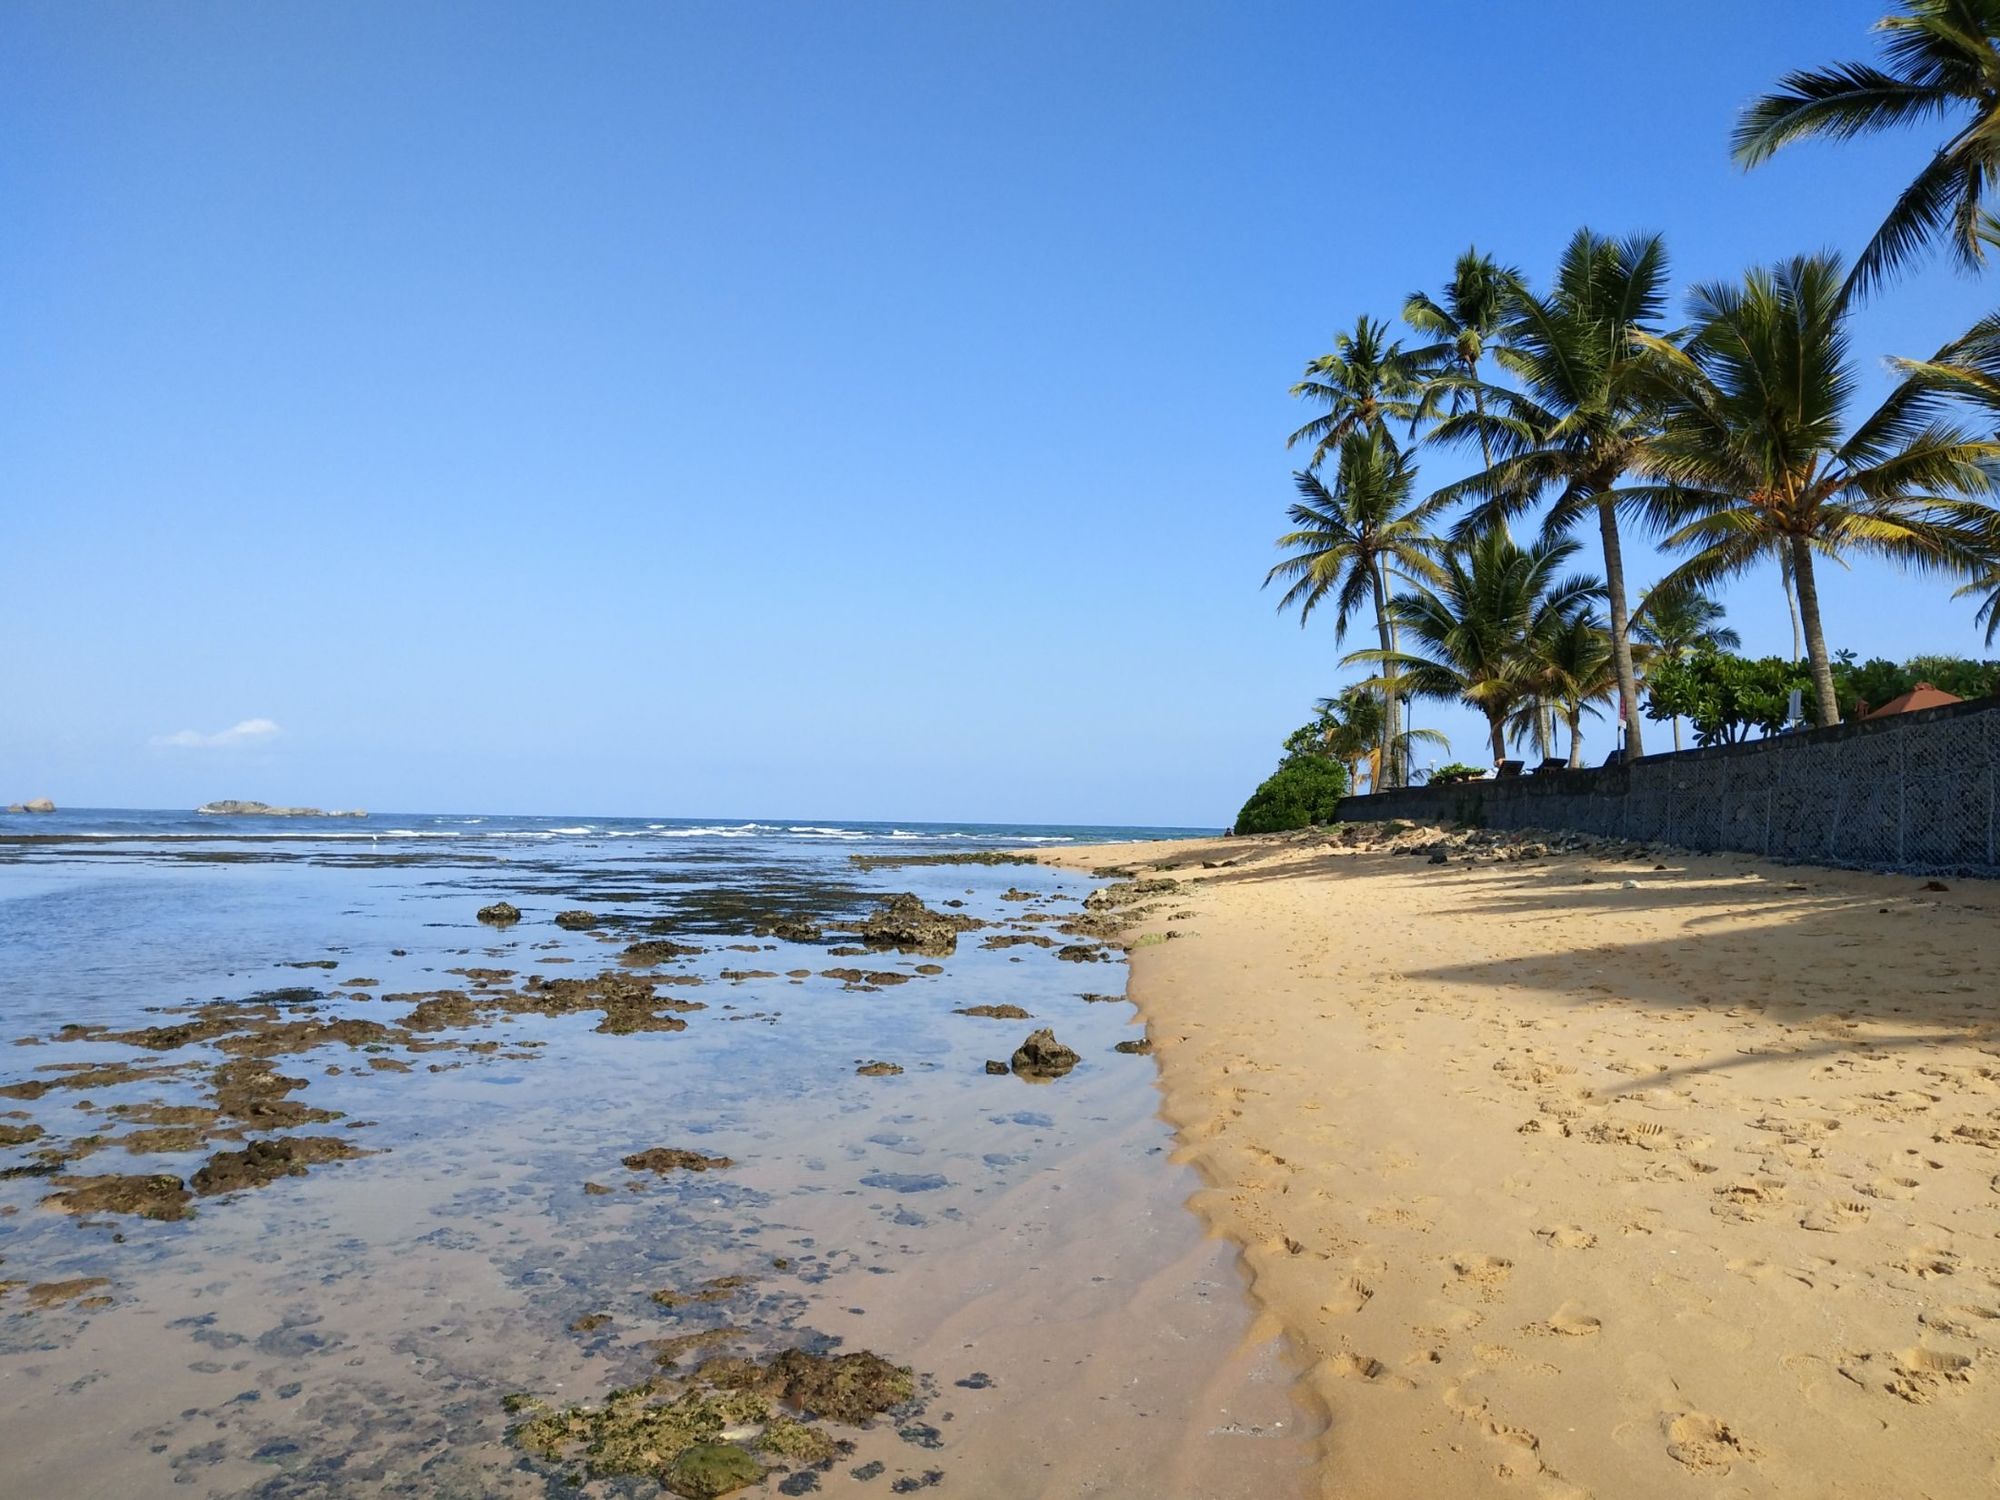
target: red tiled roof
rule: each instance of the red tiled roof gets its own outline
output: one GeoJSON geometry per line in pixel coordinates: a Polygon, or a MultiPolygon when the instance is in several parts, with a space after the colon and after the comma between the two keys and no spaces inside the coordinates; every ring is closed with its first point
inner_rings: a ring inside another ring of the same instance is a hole
{"type": "Polygon", "coordinates": [[[1959,697],[1939,689],[1927,682],[1920,682],[1911,690],[1897,697],[1868,713],[1863,717],[1871,719],[1947,705],[1964,701],[1959,697]]]}

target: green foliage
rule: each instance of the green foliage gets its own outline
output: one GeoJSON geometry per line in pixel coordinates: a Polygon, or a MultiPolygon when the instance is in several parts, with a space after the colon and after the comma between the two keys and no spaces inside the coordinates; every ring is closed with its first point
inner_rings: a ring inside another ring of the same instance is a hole
{"type": "Polygon", "coordinates": [[[1879,21],[1880,63],[1847,62],[1786,74],[1777,90],[1751,103],[1734,134],[1734,155],[1743,166],[1756,165],[1791,143],[1815,137],[1842,141],[1904,126],[1936,124],[1944,138],[1896,201],[1857,262],[1846,290],[1866,292],[1940,241],[1966,270],[1983,266],[1992,235],[1993,215],[1985,194],[2000,173],[2000,108],[1991,81],[2000,71],[2000,8],[1991,0],[1899,0],[1897,12],[1879,21]]]}
{"type": "Polygon", "coordinates": [[[1429,785],[1445,785],[1480,779],[1487,775],[1487,768],[1456,762],[1450,762],[1431,771],[1428,781],[1429,785]]]}
{"type": "Polygon", "coordinates": [[[1703,649],[1678,659],[1658,661],[1648,674],[1647,716],[1659,721],[1679,716],[1692,720],[1697,745],[1732,744],[1750,738],[1752,729],[1766,736],[1778,732],[1787,723],[1790,693],[1797,688],[1803,695],[1803,712],[1812,713],[1815,697],[1809,667],[1780,657],[1746,658],[1703,649]]]}
{"type": "Polygon", "coordinates": [[[1872,710],[1924,683],[1964,699],[2000,694],[2000,661],[1980,661],[1968,658],[1931,655],[1916,656],[1901,665],[1880,657],[1856,664],[1852,653],[1843,652],[1833,666],[1837,698],[1844,718],[1859,716],[1863,702],[1872,710]]]}
{"type": "Polygon", "coordinates": [[[1334,821],[1339,801],[1347,794],[1349,783],[1346,768],[1336,761],[1320,754],[1290,757],[1256,789],[1240,811],[1234,826],[1238,834],[1277,832],[1334,821]]]}

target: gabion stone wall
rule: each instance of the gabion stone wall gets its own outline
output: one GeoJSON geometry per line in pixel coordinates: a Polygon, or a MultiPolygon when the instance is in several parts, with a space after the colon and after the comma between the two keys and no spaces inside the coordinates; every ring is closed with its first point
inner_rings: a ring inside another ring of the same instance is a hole
{"type": "Polygon", "coordinates": [[[1920,873],[2000,876],[2000,698],[1988,698],[1875,721],[1864,721],[1730,746],[1650,756],[1627,764],[1433,788],[1418,787],[1344,799],[1338,814],[1345,821],[1462,822],[1497,828],[1545,828],[1669,843],[1694,850],[1747,852],[1787,861],[1920,873]]]}

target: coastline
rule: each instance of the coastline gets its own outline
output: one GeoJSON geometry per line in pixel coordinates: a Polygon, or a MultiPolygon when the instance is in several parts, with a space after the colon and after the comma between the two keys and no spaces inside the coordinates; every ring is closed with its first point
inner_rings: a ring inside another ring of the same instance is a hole
{"type": "Polygon", "coordinates": [[[1456,836],[1439,862],[1317,835],[1041,850],[1048,864],[1179,882],[1131,905],[1129,994],[1148,1026],[1177,1155],[1208,1183],[1189,1206],[1241,1250],[1255,1306],[1285,1331],[1304,1369],[1299,1394],[1332,1415],[1321,1444],[1320,1493],[1345,1496],[1959,1495],[2000,1475],[2000,960],[2000,892],[1975,881],[1926,882],[1582,841],[1522,859],[1524,836],[1456,836]]]}

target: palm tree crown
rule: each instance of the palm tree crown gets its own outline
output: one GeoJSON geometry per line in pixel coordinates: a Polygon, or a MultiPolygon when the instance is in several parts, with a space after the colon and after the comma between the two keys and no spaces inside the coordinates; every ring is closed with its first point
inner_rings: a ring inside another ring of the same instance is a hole
{"type": "Polygon", "coordinates": [[[1902,0],[1899,11],[1880,20],[1882,65],[1850,62],[1786,74],[1778,90],[1755,101],[1741,117],[1734,134],[1734,155],[1744,166],[1755,166],[1789,143],[1814,136],[1847,139],[1901,125],[1942,121],[1957,127],[1900,196],[1854,265],[1847,287],[1864,293],[1938,239],[1944,239],[1956,260],[1967,269],[1981,266],[1995,227],[1983,195],[2000,174],[2000,0],[1902,0]]]}
{"type": "Polygon", "coordinates": [[[1470,404],[1479,415],[1485,465],[1491,467],[1492,455],[1484,433],[1484,398],[1480,389],[1482,362],[1499,338],[1508,314],[1510,296],[1521,280],[1519,270],[1501,266],[1474,247],[1459,256],[1440,300],[1418,291],[1407,298],[1403,311],[1404,323],[1433,342],[1412,352],[1412,360],[1430,377],[1424,400],[1426,416],[1441,410],[1456,413],[1470,404]]]}
{"type": "Polygon", "coordinates": [[[1603,592],[1595,577],[1557,575],[1579,548],[1573,540],[1546,540],[1524,549],[1496,528],[1446,552],[1421,581],[1391,601],[1391,615],[1412,644],[1410,649],[1352,652],[1348,661],[1373,663],[1416,697],[1465,701],[1487,718],[1496,762],[1505,758],[1504,725],[1511,711],[1535,690],[1531,669],[1536,638],[1553,634],[1603,592]]]}
{"type": "Polygon", "coordinates": [[[1973,572],[1983,554],[1980,540],[1964,519],[1970,506],[1993,487],[1987,466],[2000,458],[2000,447],[1936,419],[1935,403],[1921,379],[1905,378],[1876,410],[1847,431],[1844,417],[1856,384],[1837,257],[1819,254],[1749,273],[1740,284],[1704,284],[1690,295],[1694,332],[1685,347],[1644,336],[1668,403],[1662,431],[1646,443],[1642,465],[1656,482],[1640,494],[1668,549],[1694,554],[1666,581],[1669,588],[1700,587],[1741,572],[1780,547],[1789,554],[1823,725],[1838,716],[1814,573],[1815,557],[1868,554],[1906,566],[1973,572]]]}
{"type": "MultiPolygon", "coordinates": [[[[1420,571],[1430,566],[1422,506],[1411,506],[1417,471],[1384,432],[1353,431],[1341,442],[1334,483],[1331,488],[1309,470],[1294,473],[1298,499],[1289,510],[1293,528],[1277,540],[1286,554],[1267,574],[1266,583],[1288,582],[1278,609],[1297,608],[1302,627],[1321,603],[1333,603],[1337,641],[1343,638],[1356,611],[1372,606],[1381,649],[1388,652],[1395,645],[1388,598],[1390,573],[1420,571]]],[[[1399,726],[1393,691],[1389,692],[1381,729],[1386,785],[1396,781],[1399,726]]]]}
{"type": "Polygon", "coordinates": [[[1286,446],[1313,445],[1306,469],[1315,470],[1353,434],[1375,432],[1386,434],[1389,421],[1413,422],[1419,415],[1423,384],[1416,360],[1388,337],[1387,324],[1364,315],[1357,320],[1354,331],[1336,334],[1333,352],[1314,359],[1307,367],[1305,377],[1291,388],[1292,396],[1317,402],[1327,409],[1291,434],[1286,446]]]}
{"type": "Polygon", "coordinates": [[[1565,535],[1594,511],[1602,544],[1610,627],[1629,756],[1643,753],[1618,514],[1628,499],[1619,486],[1656,425],[1657,395],[1635,336],[1657,322],[1665,307],[1667,267],[1664,243],[1655,235],[1613,240],[1583,228],[1564,250],[1552,291],[1541,297],[1518,285],[1510,294],[1510,316],[1504,330],[1509,368],[1523,388],[1481,387],[1488,410],[1444,418],[1433,432],[1440,441],[1461,441],[1477,432],[1499,456],[1485,471],[1438,492],[1437,503],[1468,496],[1481,502],[1461,525],[1462,532],[1494,526],[1546,494],[1554,497],[1543,523],[1545,536],[1565,535]]]}

